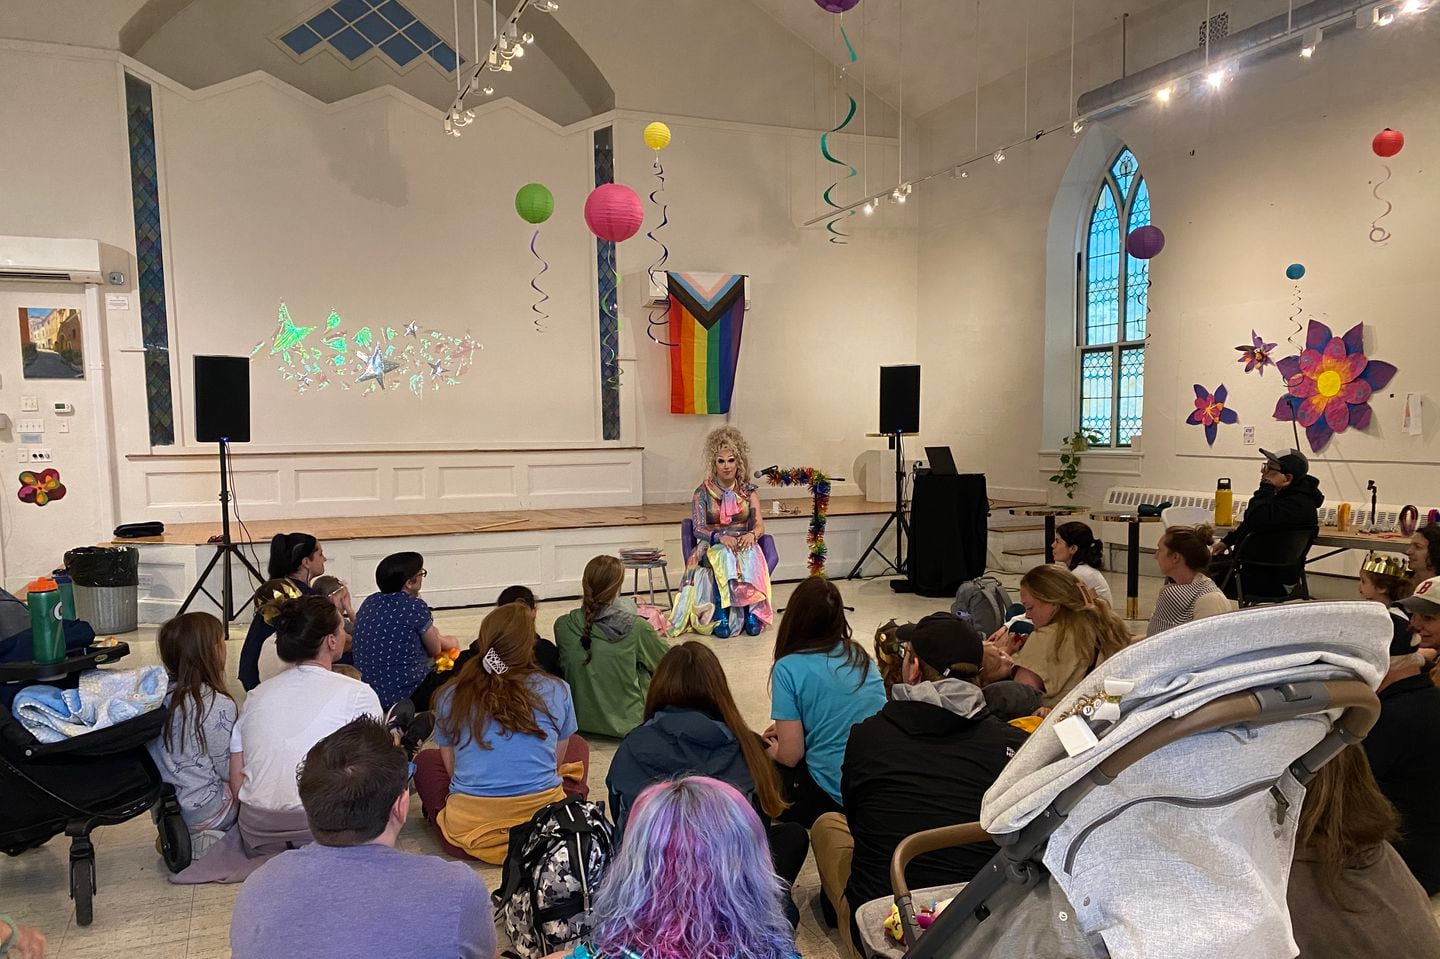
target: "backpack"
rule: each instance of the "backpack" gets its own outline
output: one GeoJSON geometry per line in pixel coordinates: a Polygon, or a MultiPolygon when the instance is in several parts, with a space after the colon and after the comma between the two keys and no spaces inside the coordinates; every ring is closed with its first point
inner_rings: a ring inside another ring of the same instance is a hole
{"type": "Polygon", "coordinates": [[[1006,588],[994,577],[982,576],[963,582],[959,587],[950,611],[956,615],[969,618],[984,637],[988,637],[1004,624],[1006,611],[1012,603],[1006,588]]]}
{"type": "Polygon", "coordinates": [[[535,959],[559,950],[591,932],[590,907],[613,853],[613,831],[602,805],[571,797],[540,808],[527,825],[512,827],[500,885],[492,897],[496,924],[503,927],[515,949],[506,954],[535,959]]]}

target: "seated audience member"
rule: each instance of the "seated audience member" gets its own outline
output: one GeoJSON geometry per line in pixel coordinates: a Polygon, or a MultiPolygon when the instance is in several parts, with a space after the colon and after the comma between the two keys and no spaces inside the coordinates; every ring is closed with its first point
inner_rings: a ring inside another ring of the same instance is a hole
{"type": "Polygon", "coordinates": [[[605,957],[641,957],[652,959],[794,959],[797,954],[793,933],[783,909],[787,893],[774,871],[763,828],[748,800],[731,786],[711,778],[696,776],[651,785],[634,801],[626,837],[606,873],[591,914],[593,933],[571,952],[552,954],[582,959],[605,957]]]}
{"type": "Polygon", "coordinates": [[[273,617],[282,602],[312,593],[311,581],[324,573],[326,560],[323,549],[316,538],[309,533],[276,534],[271,541],[267,572],[271,578],[256,591],[256,612],[248,629],[239,658],[238,677],[245,691],[253,690],[261,681],[259,666],[262,651],[275,632],[273,617]]]}
{"type": "MultiPolygon", "coordinates": [[[[311,591],[330,600],[341,613],[347,636],[347,648],[345,654],[331,667],[338,673],[360,679],[359,671],[353,668],[353,658],[350,648],[350,641],[354,628],[354,613],[347,585],[337,577],[326,575],[317,577],[310,583],[311,591]]],[[[260,681],[264,682],[292,665],[281,660],[276,652],[274,643],[265,643],[259,656],[258,671],[260,681]]]]}
{"type": "Polygon", "coordinates": [[[580,731],[621,739],[644,720],[644,702],[654,670],[669,647],[649,623],[637,615],[633,601],[620,595],[625,572],[619,558],[603,554],[589,560],[582,576],[582,606],[564,615],[555,623],[555,637],[564,674],[571,687],[580,731]]]}
{"type": "MultiPolygon", "coordinates": [[[[1430,736],[1440,725],[1440,691],[1411,656],[1398,659],[1379,686],[1380,717],[1362,744],[1382,793],[1393,803],[1400,816],[1400,836],[1394,846],[1429,896],[1440,892],[1440,818],[1434,814],[1435,797],[1440,794],[1440,764],[1436,764],[1430,736]]],[[[1419,593],[1401,602],[1414,616],[1427,606],[1440,619],[1440,604],[1428,601],[1419,593]]],[[[1428,580],[1436,591],[1440,594],[1440,578],[1428,580]]]]}
{"type": "Polygon", "coordinates": [[[1106,604],[1090,604],[1073,576],[1053,566],[1039,566],[1026,573],[1020,584],[1020,599],[1029,620],[1036,629],[1026,637],[999,629],[990,639],[1005,652],[1011,653],[1015,666],[1013,678],[1041,691],[1043,706],[1052,708],[1097,665],[1128,645],[1130,639],[1123,621],[1106,604]]]}
{"type": "Polygon", "coordinates": [[[434,739],[439,748],[418,753],[415,780],[427,820],[437,827],[451,854],[470,856],[499,865],[505,859],[510,828],[528,822],[540,807],[566,798],[561,776],[583,783],[588,763],[588,745],[578,735],[570,691],[566,684],[540,671],[534,660],[533,614],[520,603],[497,607],[481,623],[478,652],[437,695],[434,739]]]}
{"type": "Polygon", "coordinates": [[[1351,746],[1325,764],[1307,788],[1301,812],[1287,896],[1295,939],[1300,949],[1300,959],[1352,959],[1363,956],[1440,956],[1440,933],[1426,895],[1388,840],[1395,839],[1400,818],[1380,791],[1360,748],[1351,746]]]}
{"type": "Polygon", "coordinates": [[[1410,579],[1413,586],[1424,580],[1440,575],[1440,524],[1421,526],[1412,536],[1406,553],[1411,573],[1410,579]]]}
{"type": "MultiPolygon", "coordinates": [[[[850,927],[850,911],[869,900],[891,895],[890,862],[896,847],[906,836],[923,830],[978,821],[983,796],[1028,735],[991,714],[978,682],[983,663],[985,641],[972,625],[945,613],[936,613],[900,628],[899,641],[907,647],[901,683],[892,687],[890,700],[879,713],[857,724],[851,732],[843,766],[844,816],[830,812],[816,820],[811,834],[823,889],[837,915],[842,934],[858,942],[858,933],[850,927]]],[[[991,842],[940,851],[917,858],[906,873],[913,888],[969,881],[998,850],[991,842]]]]}
{"type": "MultiPolygon", "coordinates": [[[[434,623],[432,612],[420,595],[427,573],[422,555],[413,551],[387,555],[376,568],[376,582],[379,592],[366,598],[357,613],[353,641],[354,662],[365,682],[375,690],[385,710],[401,700],[410,698],[421,684],[435,670],[435,659],[443,649],[459,649],[454,637],[442,636],[434,623]]],[[[418,710],[428,709],[428,703],[415,703],[418,710]]]]}
{"type": "MultiPolygon", "coordinates": [[[[1440,649],[1440,575],[1420,582],[1412,595],[1400,601],[1399,605],[1408,613],[1412,630],[1418,638],[1418,644],[1422,650],[1440,649]]],[[[1429,662],[1433,663],[1434,659],[1430,657],[1429,662]]]]}
{"type": "Polygon", "coordinates": [[[43,959],[48,941],[46,937],[37,927],[21,925],[10,916],[0,914],[0,945],[8,944],[8,948],[0,952],[7,959],[43,959]]]}
{"type": "Polygon", "coordinates": [[[1088,524],[1076,521],[1057,525],[1052,551],[1056,563],[1069,571],[1098,598],[1113,606],[1111,589],[1102,572],[1103,564],[1103,544],[1096,537],[1088,524]]]}
{"type": "MultiPolygon", "coordinates": [[[[433,707],[434,695],[446,683],[459,674],[460,669],[477,654],[479,643],[478,638],[460,652],[449,670],[436,669],[417,688],[412,698],[414,702],[428,704],[433,707]]],[[[535,633],[535,655],[537,666],[546,673],[558,679],[564,678],[560,668],[558,651],[555,644],[535,633]]],[[[530,589],[522,585],[513,585],[503,589],[496,601],[496,608],[512,604],[518,604],[529,610],[533,622],[536,609],[536,598],[530,589]]]]}
{"type": "Polygon", "coordinates": [[[408,760],[381,722],[360,717],[310,747],[300,768],[298,790],[314,843],[268,862],[247,880],[234,904],[229,941],[235,959],[273,959],[281,956],[332,959],[362,955],[382,955],[390,959],[457,957],[492,959],[496,954],[496,935],[487,891],[481,878],[467,865],[399,851],[394,846],[410,809],[408,760]]]}
{"type": "Polygon", "coordinates": [[[1406,574],[1403,561],[1394,555],[1373,553],[1366,555],[1358,575],[1358,591],[1363,599],[1385,604],[1391,617],[1393,631],[1390,652],[1391,657],[1419,655],[1422,660],[1427,658],[1424,653],[1415,649],[1421,640],[1411,629],[1410,615],[1398,602],[1410,594],[1411,584],[1406,574]]]}
{"type": "MultiPolygon", "coordinates": [[[[1262,537],[1279,532],[1319,529],[1318,511],[1324,500],[1316,478],[1310,475],[1308,459],[1296,449],[1284,449],[1276,453],[1262,449],[1265,460],[1261,468],[1260,485],[1247,503],[1242,522],[1211,549],[1218,558],[1222,552],[1236,550],[1252,537],[1262,537]]],[[[1257,569],[1245,574],[1245,587],[1248,595],[1271,597],[1283,596],[1299,579],[1301,567],[1294,570],[1257,569]]],[[[1236,598],[1233,577],[1227,575],[1233,563],[1233,554],[1228,554],[1212,564],[1211,571],[1231,598],[1236,598]]]]}
{"type": "Polygon", "coordinates": [[[282,603],[275,618],[277,650],[283,660],[296,666],[259,685],[246,699],[230,737],[230,783],[240,802],[237,824],[205,856],[171,879],[178,883],[241,882],[269,856],[312,841],[296,783],[296,770],[311,745],[360,716],[382,719],[383,712],[374,691],[364,683],[332,672],[332,666],[344,652],[345,635],[340,613],[330,601],[313,595],[282,603]]]}
{"type": "Polygon", "coordinates": [[[779,766],[790,807],[781,818],[809,827],[821,813],[842,811],[841,767],[852,726],[880,711],[885,702],[883,683],[867,652],[853,638],[839,590],[831,580],[811,576],[796,587],[783,614],[776,638],[771,672],[772,724],[764,734],[769,755],[779,766]]]}
{"type": "MultiPolygon", "coordinates": [[[[659,663],[647,695],[644,723],[624,738],[613,757],[607,777],[611,815],[616,825],[616,841],[620,841],[636,797],[651,784],[688,773],[708,776],[730,784],[747,797],[767,823],[785,810],[777,769],[766,754],[762,739],[745,724],[735,703],[722,667],[714,652],[700,642],[688,641],[669,650],[659,663]]],[[[796,823],[777,823],[765,827],[778,875],[792,886],[803,864],[809,845],[804,827],[796,823]]],[[[798,922],[798,910],[790,914],[798,922]]]]}
{"type": "Polygon", "coordinates": [[[1153,636],[1185,623],[1230,611],[1232,604],[1206,573],[1211,558],[1212,534],[1210,526],[1168,527],[1160,537],[1155,554],[1156,563],[1169,582],[1161,588],[1145,636],[1153,636]]]}

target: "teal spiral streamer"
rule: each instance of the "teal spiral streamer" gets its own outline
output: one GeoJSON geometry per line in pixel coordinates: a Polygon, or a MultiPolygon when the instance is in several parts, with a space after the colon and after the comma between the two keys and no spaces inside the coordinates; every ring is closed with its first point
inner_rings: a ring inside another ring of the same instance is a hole
{"type": "MultiPolygon", "coordinates": [[[[835,156],[830,150],[829,137],[844,130],[853,119],[857,111],[857,100],[847,92],[848,108],[844,119],[835,127],[820,136],[820,143],[822,155],[827,162],[848,168],[848,173],[833,182],[822,194],[822,198],[826,205],[838,211],[844,208],[834,201],[832,194],[842,181],[858,175],[858,170],[851,164],[835,156]]],[[[830,233],[829,242],[839,245],[844,245],[849,235],[840,230],[836,225],[840,220],[854,215],[854,210],[847,210],[826,222],[826,231],[830,233]]],[[[853,64],[858,60],[858,56],[841,22],[840,32],[848,57],[849,64],[853,64]]]]}

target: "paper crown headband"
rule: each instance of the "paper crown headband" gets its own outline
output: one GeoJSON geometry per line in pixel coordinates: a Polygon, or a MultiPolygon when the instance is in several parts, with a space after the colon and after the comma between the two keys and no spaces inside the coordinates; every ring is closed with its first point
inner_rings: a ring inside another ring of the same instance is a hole
{"type": "Polygon", "coordinates": [[[1362,564],[1362,570],[1366,572],[1403,579],[1407,576],[1406,562],[1398,556],[1387,554],[1380,554],[1372,552],[1368,554],[1362,564]]]}

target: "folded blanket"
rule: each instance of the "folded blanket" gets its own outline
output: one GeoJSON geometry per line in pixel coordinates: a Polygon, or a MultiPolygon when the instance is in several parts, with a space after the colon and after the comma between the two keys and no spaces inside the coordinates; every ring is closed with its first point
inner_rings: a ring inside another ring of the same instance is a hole
{"type": "Polygon", "coordinates": [[[159,665],[130,670],[89,670],[80,674],[78,688],[66,689],[45,685],[33,685],[18,691],[11,708],[12,714],[42,743],[58,742],[121,723],[158,708],[163,704],[168,684],[165,669],[159,665]]]}

